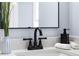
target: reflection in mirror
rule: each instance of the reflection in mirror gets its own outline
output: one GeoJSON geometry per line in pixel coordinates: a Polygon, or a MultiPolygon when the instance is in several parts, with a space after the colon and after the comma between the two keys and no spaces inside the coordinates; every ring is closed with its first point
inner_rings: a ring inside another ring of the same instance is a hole
{"type": "Polygon", "coordinates": [[[34,2],[33,5],[33,27],[39,27],[39,3],[38,2],[34,2]]]}
{"type": "Polygon", "coordinates": [[[58,2],[40,2],[39,5],[39,26],[42,27],[58,27],[58,2]]]}
{"type": "Polygon", "coordinates": [[[39,3],[37,2],[31,3],[33,2],[25,2],[27,3],[22,2],[24,3],[12,3],[11,6],[12,10],[11,10],[10,23],[10,28],[24,27],[39,27],[39,3]]]}
{"type": "Polygon", "coordinates": [[[11,3],[10,6],[10,16],[9,27],[18,27],[19,25],[18,21],[19,23],[18,16],[18,3],[11,3]]]}
{"type": "Polygon", "coordinates": [[[31,27],[32,25],[32,17],[33,19],[32,12],[33,14],[32,10],[33,6],[32,8],[32,2],[22,2],[24,3],[18,2],[20,3],[11,3],[11,9],[10,22],[10,26],[8,27],[12,28],[16,28],[21,27],[19,28],[24,27],[31,27]]]}
{"type": "Polygon", "coordinates": [[[10,9],[10,23],[9,21],[10,25],[9,23],[9,28],[20,28],[35,27],[58,27],[58,2],[18,2],[14,3],[16,2],[11,2],[10,9]]]}
{"type": "Polygon", "coordinates": [[[3,27],[2,24],[3,26],[2,21],[2,14],[1,5],[1,1],[0,3],[0,29],[4,28],[3,27]]]}

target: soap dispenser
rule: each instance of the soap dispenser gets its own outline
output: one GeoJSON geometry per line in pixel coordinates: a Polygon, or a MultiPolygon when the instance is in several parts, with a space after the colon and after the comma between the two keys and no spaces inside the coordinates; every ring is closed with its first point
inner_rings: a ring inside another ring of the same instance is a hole
{"type": "Polygon", "coordinates": [[[60,43],[66,44],[70,44],[69,39],[69,34],[67,34],[66,30],[68,29],[63,29],[63,33],[61,35],[60,43]]]}

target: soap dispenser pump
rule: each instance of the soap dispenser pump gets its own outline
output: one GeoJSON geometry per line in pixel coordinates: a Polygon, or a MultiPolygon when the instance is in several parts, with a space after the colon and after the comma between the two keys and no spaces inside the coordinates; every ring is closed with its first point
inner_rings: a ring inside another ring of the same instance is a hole
{"type": "Polygon", "coordinates": [[[66,30],[68,29],[63,29],[63,33],[61,34],[61,38],[60,43],[66,44],[70,44],[69,39],[69,34],[67,34],[66,30]]]}
{"type": "Polygon", "coordinates": [[[66,29],[64,29],[63,34],[67,34],[66,29]]]}

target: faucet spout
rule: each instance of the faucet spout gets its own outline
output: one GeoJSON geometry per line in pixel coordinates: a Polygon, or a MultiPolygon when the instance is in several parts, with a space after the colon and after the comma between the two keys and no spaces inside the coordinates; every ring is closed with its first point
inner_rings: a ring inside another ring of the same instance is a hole
{"type": "Polygon", "coordinates": [[[37,29],[39,31],[39,35],[42,36],[43,34],[42,35],[42,30],[40,28],[36,28],[34,32],[34,47],[37,47],[37,29]]]}

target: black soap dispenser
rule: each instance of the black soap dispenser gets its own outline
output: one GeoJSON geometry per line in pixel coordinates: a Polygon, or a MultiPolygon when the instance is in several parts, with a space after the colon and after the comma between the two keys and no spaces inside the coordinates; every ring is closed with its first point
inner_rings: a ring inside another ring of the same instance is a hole
{"type": "Polygon", "coordinates": [[[70,44],[69,38],[69,34],[67,34],[66,30],[68,29],[63,29],[63,34],[61,34],[61,36],[60,43],[65,44],[70,44]]]}

